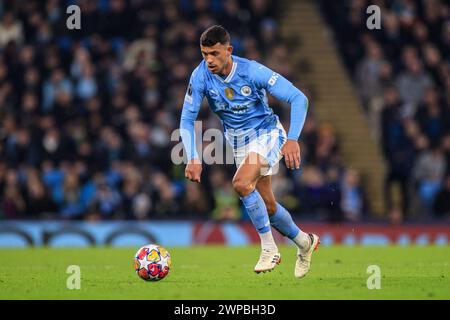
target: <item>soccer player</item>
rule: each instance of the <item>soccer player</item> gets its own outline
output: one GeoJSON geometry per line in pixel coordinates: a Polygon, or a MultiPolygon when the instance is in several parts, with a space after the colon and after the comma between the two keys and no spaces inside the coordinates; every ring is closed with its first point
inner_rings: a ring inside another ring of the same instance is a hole
{"type": "Polygon", "coordinates": [[[194,124],[204,97],[208,100],[210,107],[219,117],[223,125],[225,138],[232,146],[237,169],[232,181],[233,187],[240,197],[260,237],[262,248],[260,258],[253,270],[257,273],[270,271],[281,262],[281,257],[271,231],[271,226],[290,239],[298,246],[294,276],[301,278],[309,271],[312,254],[320,242],[318,235],[305,233],[297,227],[288,211],[275,200],[271,185],[271,177],[275,172],[274,168],[284,155],[286,165],[289,169],[300,168],[300,149],[298,141],[307,113],[308,101],[305,95],[284,77],[257,62],[232,55],[233,48],[230,44],[230,35],[222,26],[214,25],[202,33],[200,40],[200,49],[204,59],[192,73],[184,101],[180,124],[181,137],[186,151],[188,161],[185,171],[186,179],[200,183],[202,165],[195,146],[194,124]],[[288,135],[273,110],[269,107],[266,92],[291,105],[290,125],[288,135]]]}

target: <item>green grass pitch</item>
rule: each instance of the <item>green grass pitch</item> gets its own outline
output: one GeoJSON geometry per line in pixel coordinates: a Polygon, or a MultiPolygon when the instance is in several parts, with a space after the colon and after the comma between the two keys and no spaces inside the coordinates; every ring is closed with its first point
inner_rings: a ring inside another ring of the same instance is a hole
{"type": "Polygon", "coordinates": [[[114,248],[62,249],[39,248],[27,249],[0,249],[0,299],[202,299],[400,299],[450,299],[450,247],[364,247],[322,246],[313,256],[311,272],[304,279],[296,279],[293,274],[295,259],[295,248],[290,246],[280,247],[282,262],[273,272],[256,275],[252,270],[259,256],[259,247],[239,247],[199,246],[186,248],[167,248],[172,256],[172,269],[166,278],[158,282],[146,282],[137,277],[132,268],[132,259],[138,248],[114,248]],[[66,270],[69,265],[78,265],[81,269],[81,290],[69,290],[66,286],[67,275],[66,270]],[[369,276],[366,269],[370,265],[379,265],[381,272],[381,289],[368,290],[366,283],[369,276]]]}

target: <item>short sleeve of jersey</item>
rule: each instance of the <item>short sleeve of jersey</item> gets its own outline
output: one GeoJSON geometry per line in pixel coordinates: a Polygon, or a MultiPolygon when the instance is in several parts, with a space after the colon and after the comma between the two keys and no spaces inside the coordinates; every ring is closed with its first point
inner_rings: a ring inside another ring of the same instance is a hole
{"type": "Polygon", "coordinates": [[[185,96],[183,106],[183,110],[194,112],[198,112],[200,108],[202,101],[204,97],[204,78],[201,71],[199,66],[192,72],[188,86],[185,96]]]}

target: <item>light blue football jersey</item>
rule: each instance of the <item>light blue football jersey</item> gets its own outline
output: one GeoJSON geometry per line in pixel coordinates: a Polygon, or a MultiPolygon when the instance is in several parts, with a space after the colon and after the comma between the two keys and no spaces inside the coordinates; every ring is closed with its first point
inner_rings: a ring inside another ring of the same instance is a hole
{"type": "MultiPolygon", "coordinates": [[[[304,94],[285,78],[260,63],[232,55],[233,64],[230,74],[225,78],[210,72],[204,59],[192,73],[184,101],[180,127],[193,133],[193,122],[197,117],[202,101],[206,97],[212,111],[218,115],[224,128],[225,137],[235,148],[247,143],[256,137],[261,130],[267,131],[276,127],[279,118],[268,104],[267,92],[280,100],[290,103],[295,112],[291,112],[291,123],[287,139],[298,139],[305,119],[308,102],[304,94]]],[[[188,159],[192,159],[196,154],[192,141],[187,141],[181,134],[188,155],[188,159]]]]}

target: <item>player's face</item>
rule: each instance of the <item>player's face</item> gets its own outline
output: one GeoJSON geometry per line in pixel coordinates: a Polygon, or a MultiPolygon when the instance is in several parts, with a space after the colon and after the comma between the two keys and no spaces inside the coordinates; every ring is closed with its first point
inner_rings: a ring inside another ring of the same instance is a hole
{"type": "Polygon", "coordinates": [[[213,46],[209,47],[200,46],[203,58],[204,58],[208,68],[212,73],[217,74],[224,74],[227,67],[231,61],[232,47],[228,44],[223,44],[217,43],[213,46]]]}

